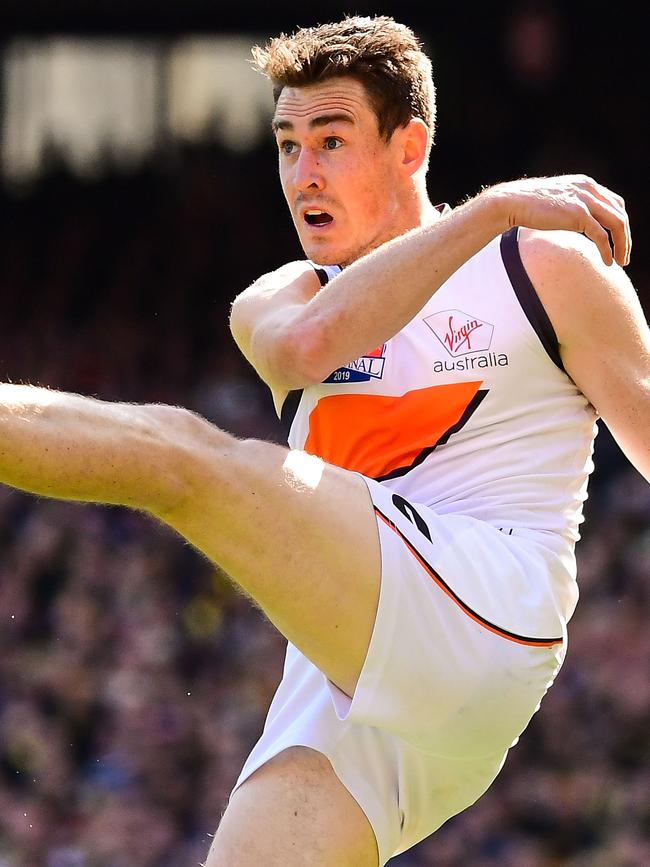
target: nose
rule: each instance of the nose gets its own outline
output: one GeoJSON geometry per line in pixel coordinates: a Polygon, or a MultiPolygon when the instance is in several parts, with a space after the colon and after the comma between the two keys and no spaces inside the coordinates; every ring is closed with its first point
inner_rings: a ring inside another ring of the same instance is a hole
{"type": "Polygon", "coordinates": [[[307,147],[303,147],[300,152],[294,165],[294,184],[298,191],[320,191],[324,189],[325,181],[317,153],[307,147]]]}

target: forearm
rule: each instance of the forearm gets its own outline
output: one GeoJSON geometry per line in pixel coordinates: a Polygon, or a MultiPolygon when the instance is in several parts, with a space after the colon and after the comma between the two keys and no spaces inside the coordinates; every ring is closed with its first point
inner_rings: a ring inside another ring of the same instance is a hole
{"type": "Polygon", "coordinates": [[[305,306],[305,326],[301,334],[307,344],[315,380],[390,338],[414,317],[430,297],[459,267],[499,234],[514,225],[543,230],[569,230],[585,236],[597,246],[601,258],[608,267],[615,260],[623,266],[629,261],[631,240],[627,215],[621,198],[582,174],[557,178],[526,179],[496,185],[432,224],[389,242],[347,268],[305,306]]]}
{"type": "Polygon", "coordinates": [[[175,481],[170,471],[169,449],[164,418],[175,411],[170,407],[142,406],[119,403],[107,403],[96,399],[29,386],[2,384],[0,388],[0,482],[36,494],[64,499],[124,505],[156,511],[171,495],[175,481]]]}
{"type": "Polygon", "coordinates": [[[313,336],[312,352],[316,379],[322,378],[334,369],[388,340],[410,321],[444,282],[463,264],[508,227],[499,210],[486,201],[474,199],[430,225],[417,229],[385,244],[348,267],[309,302],[304,309],[305,333],[313,336]]]}

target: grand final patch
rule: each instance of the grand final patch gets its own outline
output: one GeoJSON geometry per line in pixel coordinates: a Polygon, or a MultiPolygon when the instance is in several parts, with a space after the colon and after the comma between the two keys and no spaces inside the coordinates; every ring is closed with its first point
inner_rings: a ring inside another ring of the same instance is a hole
{"type": "Polygon", "coordinates": [[[322,382],[327,383],[353,383],[367,381],[374,379],[382,379],[384,370],[385,360],[386,344],[382,344],[377,348],[333,372],[322,382]]]}

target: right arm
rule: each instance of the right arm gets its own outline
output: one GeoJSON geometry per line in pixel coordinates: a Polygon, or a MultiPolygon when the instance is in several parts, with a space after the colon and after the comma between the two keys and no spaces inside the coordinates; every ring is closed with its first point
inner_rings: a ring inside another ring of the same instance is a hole
{"type": "Polygon", "coordinates": [[[606,265],[613,261],[608,232],[612,237],[617,261],[625,265],[629,257],[629,226],[621,199],[583,175],[563,178],[525,180],[493,186],[430,225],[393,239],[352,264],[320,291],[316,275],[307,263],[294,263],[260,279],[234,301],[231,318],[231,329],[240,349],[272,390],[277,409],[289,390],[322,381],[331,371],[391,338],[416,315],[430,297],[456,270],[494,238],[515,224],[540,229],[567,229],[585,234],[596,244],[606,265]]]}

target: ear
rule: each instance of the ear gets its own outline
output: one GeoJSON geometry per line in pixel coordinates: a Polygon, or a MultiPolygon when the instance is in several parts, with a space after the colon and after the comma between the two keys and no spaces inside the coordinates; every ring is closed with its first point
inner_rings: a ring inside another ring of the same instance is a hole
{"type": "Polygon", "coordinates": [[[430,133],[424,121],[419,118],[412,118],[407,125],[399,130],[401,134],[401,168],[409,175],[415,174],[422,166],[426,166],[429,148],[430,133]]]}

